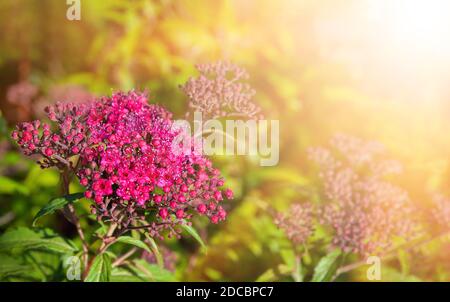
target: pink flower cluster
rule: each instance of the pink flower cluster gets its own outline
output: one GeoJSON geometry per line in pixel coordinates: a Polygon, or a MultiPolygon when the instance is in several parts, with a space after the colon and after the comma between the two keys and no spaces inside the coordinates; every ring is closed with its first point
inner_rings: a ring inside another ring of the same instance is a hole
{"type": "Polygon", "coordinates": [[[366,255],[382,251],[392,246],[396,237],[402,237],[407,239],[415,235],[416,225],[414,218],[414,207],[406,191],[384,180],[384,176],[390,173],[399,172],[401,167],[397,162],[382,159],[383,147],[379,144],[344,135],[337,135],[331,141],[331,149],[317,148],[310,149],[310,157],[320,165],[320,177],[323,183],[324,201],[319,210],[319,222],[331,228],[334,233],[333,244],[347,252],[352,252],[366,255]]]}
{"type": "Polygon", "coordinates": [[[49,124],[43,123],[38,120],[31,122],[25,122],[18,125],[12,133],[12,137],[18,144],[25,155],[39,155],[42,157],[38,163],[44,168],[55,166],[62,170],[68,167],[73,168],[73,164],[70,159],[72,156],[77,155],[87,146],[85,138],[86,136],[86,125],[84,124],[86,108],[86,105],[80,105],[76,106],[66,103],[59,103],[52,107],[48,107],[46,111],[49,119],[57,125],[57,129],[54,132],[49,124]]]}
{"type": "Polygon", "coordinates": [[[262,118],[260,107],[253,103],[252,99],[256,92],[247,84],[241,81],[248,78],[247,72],[242,68],[227,62],[217,62],[217,63],[197,65],[197,69],[201,74],[196,78],[190,78],[181,88],[184,93],[188,96],[190,110],[196,112],[201,112],[208,118],[214,119],[228,116],[246,118],[262,118]]]}
{"type": "Polygon", "coordinates": [[[109,97],[105,97],[87,104],[59,104],[46,110],[50,120],[55,122],[57,128],[53,132],[49,126],[38,121],[20,124],[12,135],[26,155],[39,154],[43,157],[41,163],[42,167],[56,166],[62,169],[68,168],[74,170],[81,183],[86,189],[85,196],[95,201],[94,211],[99,218],[113,221],[123,228],[135,227],[151,220],[151,224],[146,226],[150,232],[158,235],[163,228],[175,232],[174,226],[183,223],[191,218],[193,212],[208,216],[213,224],[225,219],[227,213],[219,203],[225,198],[230,199],[234,196],[231,190],[222,188],[224,182],[218,170],[212,167],[211,161],[199,154],[191,151],[187,154],[172,152],[172,145],[179,132],[172,129],[171,114],[164,109],[155,105],[148,105],[146,95],[134,92],[116,93],[109,97]],[[73,155],[79,155],[76,165],[71,162],[73,155]]]}

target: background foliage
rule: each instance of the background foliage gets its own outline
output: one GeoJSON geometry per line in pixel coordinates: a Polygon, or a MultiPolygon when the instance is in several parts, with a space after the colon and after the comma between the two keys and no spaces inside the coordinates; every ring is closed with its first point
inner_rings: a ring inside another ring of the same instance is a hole
{"type": "MultiPolygon", "coordinates": [[[[219,60],[230,60],[248,69],[251,83],[257,92],[255,99],[269,119],[280,119],[280,163],[274,167],[261,167],[249,158],[217,157],[216,161],[236,195],[228,221],[217,226],[196,225],[208,246],[206,254],[192,238],[158,242],[176,253],[176,278],[184,280],[289,280],[289,277],[276,277],[279,265],[293,263],[288,240],[275,226],[268,207],[284,211],[291,203],[306,199],[305,190],[318,187],[314,166],[307,160],[306,147],[324,144],[337,131],[379,141],[387,146],[392,155],[405,165],[405,172],[394,181],[409,191],[412,199],[426,209],[434,192],[449,193],[450,169],[449,87],[439,84],[449,80],[449,55],[438,58],[432,53],[414,53],[407,49],[389,48],[389,41],[383,41],[382,34],[360,20],[354,9],[366,1],[223,1],[189,0],[81,1],[81,21],[67,21],[65,0],[18,0],[0,2],[0,113],[0,229],[30,226],[34,216],[49,200],[59,195],[57,171],[40,169],[33,161],[20,155],[9,140],[9,130],[17,122],[36,118],[40,98],[53,102],[51,92],[54,87],[72,85],[96,95],[104,95],[116,90],[149,89],[152,102],[164,105],[178,117],[183,117],[187,103],[178,86],[195,74],[194,64],[219,60]],[[38,87],[37,96],[25,103],[10,103],[6,93],[11,86],[24,80],[38,87]]],[[[449,243],[434,243],[415,253],[402,254],[385,264],[383,280],[450,280],[449,243]]],[[[53,254],[21,251],[16,259],[1,255],[0,261],[22,271],[33,265],[32,257],[46,257],[51,273],[38,271],[31,279],[48,280],[48,276],[58,279],[63,272],[53,254]]],[[[76,240],[76,232],[59,214],[42,218],[36,224],[51,228],[68,240],[76,240]]],[[[366,274],[364,270],[344,276],[342,280],[364,280],[366,274]]],[[[81,223],[93,233],[100,226],[86,217],[81,223]]],[[[323,254],[309,254],[304,263],[315,263],[323,254]]],[[[76,206],[87,211],[90,204],[84,199],[76,206]]],[[[50,239],[43,229],[32,236],[50,239]]],[[[72,192],[82,189],[74,182],[72,192]]],[[[114,252],[119,252],[125,245],[117,245],[114,252]]]]}

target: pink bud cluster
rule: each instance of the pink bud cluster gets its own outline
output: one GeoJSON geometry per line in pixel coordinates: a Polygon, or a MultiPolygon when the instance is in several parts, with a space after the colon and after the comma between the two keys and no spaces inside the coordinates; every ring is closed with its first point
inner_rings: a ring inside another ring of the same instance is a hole
{"type": "Polygon", "coordinates": [[[38,122],[20,124],[12,135],[26,155],[39,154],[43,156],[41,163],[42,167],[57,166],[61,169],[69,168],[74,170],[82,186],[86,187],[85,196],[96,201],[92,211],[101,219],[113,221],[123,228],[136,227],[152,220],[147,229],[155,235],[166,229],[173,233],[177,224],[186,223],[194,213],[207,216],[213,224],[225,220],[226,212],[220,204],[223,199],[231,199],[233,195],[230,189],[222,189],[224,181],[219,172],[208,159],[194,152],[185,154],[172,151],[172,145],[178,133],[172,129],[171,114],[164,109],[155,105],[148,105],[146,95],[134,92],[117,93],[86,104],[58,104],[47,109],[47,115],[57,126],[52,132],[49,125],[38,122]],[[78,154],[78,162],[74,165],[71,158],[78,154]]]}
{"type": "Polygon", "coordinates": [[[56,103],[57,102],[63,103],[68,102],[74,104],[80,104],[88,102],[94,99],[94,95],[90,93],[84,88],[82,86],[65,84],[58,84],[50,87],[47,94],[40,97],[36,99],[34,103],[32,104],[34,116],[41,117],[43,116],[43,109],[56,103]]]}
{"type": "Polygon", "coordinates": [[[44,123],[38,120],[31,122],[25,122],[18,125],[12,133],[12,137],[18,144],[25,155],[40,155],[41,159],[38,163],[44,168],[55,166],[62,170],[68,167],[73,168],[73,164],[70,158],[75,155],[78,155],[87,145],[85,139],[86,128],[84,123],[85,117],[86,105],[75,106],[67,103],[65,104],[59,103],[53,107],[48,107],[46,110],[48,118],[56,124],[56,129],[52,130],[50,124],[44,123]]]}
{"type": "Polygon", "coordinates": [[[196,78],[190,78],[181,88],[189,99],[189,109],[195,112],[201,112],[208,118],[214,119],[227,116],[249,118],[262,118],[261,113],[261,108],[252,102],[255,91],[247,84],[241,81],[248,79],[248,74],[244,69],[227,62],[216,62],[218,63],[198,65],[197,69],[201,74],[196,78]]]}
{"type": "Polygon", "coordinates": [[[407,239],[415,235],[416,227],[414,217],[414,207],[406,191],[384,180],[384,176],[390,173],[399,172],[401,167],[397,162],[382,159],[383,147],[379,144],[344,135],[338,135],[331,140],[330,148],[314,148],[309,150],[311,158],[320,165],[320,176],[323,185],[324,201],[318,212],[319,222],[331,228],[334,233],[332,244],[346,251],[366,255],[379,252],[392,246],[396,237],[402,237],[407,239]]]}
{"type": "Polygon", "coordinates": [[[274,221],[277,227],[284,231],[289,240],[295,245],[304,244],[313,233],[314,232],[313,225],[313,220],[314,214],[312,204],[308,203],[301,204],[293,204],[289,209],[288,213],[276,213],[274,221]]]}

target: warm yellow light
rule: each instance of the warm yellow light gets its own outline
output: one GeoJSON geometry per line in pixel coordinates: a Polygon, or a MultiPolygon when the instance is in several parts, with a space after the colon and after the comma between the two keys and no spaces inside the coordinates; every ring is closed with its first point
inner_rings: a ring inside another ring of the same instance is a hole
{"type": "Polygon", "coordinates": [[[407,49],[410,51],[427,55],[436,55],[450,57],[450,0],[395,0],[383,1],[375,0],[370,2],[372,13],[378,16],[378,25],[387,29],[387,38],[397,47],[401,49],[407,49]]]}

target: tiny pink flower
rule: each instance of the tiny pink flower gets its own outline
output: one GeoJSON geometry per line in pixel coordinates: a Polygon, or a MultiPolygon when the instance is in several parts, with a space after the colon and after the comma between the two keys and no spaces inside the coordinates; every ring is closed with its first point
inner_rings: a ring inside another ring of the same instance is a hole
{"type": "Polygon", "coordinates": [[[202,203],[203,204],[198,205],[197,209],[200,214],[205,214],[207,210],[207,206],[206,205],[202,203]]]}
{"type": "Polygon", "coordinates": [[[162,219],[166,219],[168,216],[168,210],[165,208],[163,208],[159,210],[159,215],[162,219]]]}
{"type": "Polygon", "coordinates": [[[178,219],[182,219],[184,216],[184,210],[182,209],[180,209],[176,211],[176,216],[178,219]]]}

